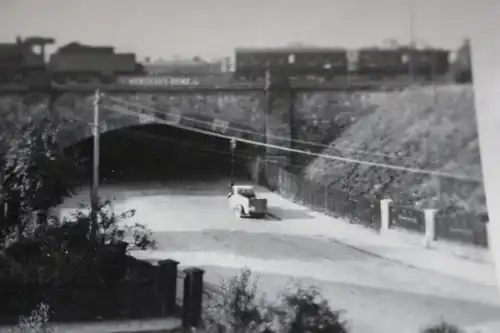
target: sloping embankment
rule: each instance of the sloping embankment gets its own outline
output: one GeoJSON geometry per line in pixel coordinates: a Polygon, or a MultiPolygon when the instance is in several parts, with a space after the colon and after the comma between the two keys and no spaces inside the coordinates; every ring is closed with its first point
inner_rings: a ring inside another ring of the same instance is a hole
{"type": "MultiPolygon", "coordinates": [[[[471,86],[438,86],[436,87],[411,88],[402,92],[378,93],[366,96],[366,105],[371,108],[375,107],[375,111],[360,118],[331,143],[331,147],[324,150],[325,154],[345,157],[360,160],[422,169],[439,170],[475,178],[482,178],[473,91],[471,86]]],[[[475,211],[485,211],[484,189],[482,183],[475,181],[466,181],[393,170],[385,168],[319,158],[310,163],[305,170],[306,177],[357,195],[364,195],[370,197],[383,196],[403,204],[445,207],[455,206],[475,211]]]]}

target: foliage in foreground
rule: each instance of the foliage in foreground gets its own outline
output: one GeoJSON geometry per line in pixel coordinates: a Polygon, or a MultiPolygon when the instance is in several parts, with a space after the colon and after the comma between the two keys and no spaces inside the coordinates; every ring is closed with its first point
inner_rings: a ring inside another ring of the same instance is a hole
{"type": "Polygon", "coordinates": [[[292,291],[283,292],[276,303],[272,303],[259,296],[257,292],[257,282],[251,280],[251,272],[245,268],[239,276],[222,283],[221,287],[211,296],[205,309],[204,322],[207,332],[222,333],[255,333],[259,332],[290,333],[316,332],[321,333],[348,333],[348,324],[340,318],[343,311],[333,311],[325,298],[320,295],[319,291],[313,288],[304,289],[299,287],[292,291]]]}
{"type": "Polygon", "coordinates": [[[436,325],[433,325],[423,330],[421,333],[465,333],[465,331],[458,327],[454,325],[447,323],[443,321],[443,322],[440,323],[436,325]]]}
{"type": "Polygon", "coordinates": [[[127,285],[139,284],[143,276],[131,276],[139,267],[135,259],[128,255],[128,251],[132,248],[146,249],[155,247],[156,243],[151,238],[151,232],[142,225],[136,223],[129,226],[121,225],[134,215],[134,211],[128,211],[117,215],[109,208],[111,204],[105,201],[99,208],[99,238],[89,239],[89,213],[82,210],[77,211],[73,216],[61,221],[54,219],[46,225],[39,226],[31,236],[10,244],[0,255],[0,265],[3,269],[0,273],[0,283],[4,287],[0,291],[0,297],[3,301],[0,305],[0,314],[6,317],[1,320],[11,321],[20,314],[25,314],[37,304],[44,302],[53,308],[58,318],[71,316],[68,308],[103,303],[104,291],[114,288],[125,288],[123,292],[127,292],[127,285]],[[23,298],[16,297],[22,290],[23,298]],[[71,304],[66,304],[69,299],[73,300],[71,304]]]}
{"type": "MultiPolygon", "coordinates": [[[[282,292],[277,301],[273,302],[266,300],[263,295],[259,295],[257,288],[257,280],[252,278],[250,270],[244,268],[238,276],[223,282],[210,296],[206,302],[203,321],[207,332],[212,333],[345,333],[349,332],[348,322],[342,318],[344,311],[333,310],[326,299],[322,297],[320,291],[314,287],[304,288],[297,286],[282,292]]],[[[466,333],[461,329],[444,321],[436,325],[431,325],[420,333],[466,333]]]]}
{"type": "MultiPolygon", "coordinates": [[[[60,130],[60,124],[55,123],[48,117],[33,118],[15,128],[14,134],[6,148],[2,153],[1,170],[2,177],[0,185],[4,210],[0,230],[1,241],[4,247],[15,239],[19,240],[30,235],[36,227],[47,223],[50,209],[62,203],[64,199],[73,195],[81,172],[80,168],[75,158],[66,154],[57,140],[57,136],[60,130]]],[[[7,145],[3,141],[2,146],[7,145]]]]}
{"type": "MultiPolygon", "coordinates": [[[[258,332],[323,333],[348,332],[345,322],[339,321],[338,313],[330,310],[324,299],[318,302],[319,292],[315,290],[296,289],[296,293],[289,293],[282,299],[283,303],[269,307],[273,309],[278,316],[273,322],[272,311],[266,310],[262,300],[257,298],[255,282],[250,285],[250,274],[249,270],[244,270],[240,276],[231,280],[223,287],[228,294],[225,294],[224,307],[219,307],[221,304],[211,302],[210,314],[205,318],[207,331],[220,333],[227,332],[249,333],[258,332]],[[317,311],[321,309],[327,312],[317,311]]],[[[41,303],[28,317],[20,316],[16,332],[21,333],[53,333],[55,329],[50,325],[51,309],[47,304],[41,303]]],[[[433,325],[421,331],[421,333],[466,333],[461,328],[443,321],[437,325],[433,325]]]]}
{"type": "Polygon", "coordinates": [[[16,331],[19,333],[53,333],[54,331],[50,324],[50,317],[51,313],[50,308],[47,304],[41,303],[33,310],[29,316],[20,316],[16,331]]]}
{"type": "MultiPolygon", "coordinates": [[[[89,209],[78,209],[71,217],[60,220],[53,217],[48,224],[38,226],[34,231],[32,237],[17,241],[5,248],[4,253],[5,257],[19,264],[29,264],[42,267],[45,273],[51,271],[50,276],[57,277],[65,271],[74,272],[80,271],[78,263],[95,259],[100,249],[113,248],[119,249],[120,254],[124,255],[132,248],[143,250],[156,247],[156,243],[152,238],[152,233],[145,226],[138,223],[128,225],[124,223],[135,215],[135,210],[130,210],[120,214],[114,214],[110,200],[100,204],[98,211],[98,236],[96,240],[89,239],[89,227],[90,216],[89,209]]],[[[81,208],[89,208],[83,204],[81,208]]],[[[41,274],[39,281],[45,274],[41,274]]]]}

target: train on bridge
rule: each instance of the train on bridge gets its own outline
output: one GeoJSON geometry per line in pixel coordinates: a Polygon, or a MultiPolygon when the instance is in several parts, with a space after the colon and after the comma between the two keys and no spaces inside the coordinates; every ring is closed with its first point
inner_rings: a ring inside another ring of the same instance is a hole
{"type": "Polygon", "coordinates": [[[375,79],[414,78],[420,80],[435,81],[441,78],[449,78],[458,82],[470,82],[470,47],[465,44],[457,53],[454,61],[450,60],[451,51],[443,49],[436,49],[430,48],[418,49],[405,46],[386,48],[364,48],[356,50],[348,50],[341,48],[295,47],[284,48],[237,49],[235,56],[236,75],[240,78],[248,80],[262,79],[269,68],[279,75],[305,79],[318,79],[324,81],[330,81],[339,78],[348,78],[375,79]]]}
{"type": "MultiPolygon", "coordinates": [[[[420,50],[401,47],[390,49],[364,49],[353,51],[335,48],[313,48],[309,47],[269,49],[235,49],[235,72],[225,73],[212,64],[201,60],[193,62],[195,67],[183,62],[182,67],[169,67],[139,63],[134,53],[117,53],[112,46],[91,46],[74,42],[60,47],[46,60],[45,47],[56,42],[52,38],[32,37],[22,39],[18,37],[15,42],[0,44],[0,85],[11,84],[26,85],[30,88],[45,87],[51,84],[121,84],[138,85],[152,81],[147,79],[155,76],[155,84],[170,84],[191,85],[200,82],[199,78],[203,78],[204,82],[249,81],[256,81],[264,78],[267,70],[279,77],[330,80],[354,76],[372,80],[411,75],[431,80],[447,74],[450,70],[449,51],[432,49],[420,50]],[[213,81],[205,79],[213,76],[213,81]],[[167,78],[159,80],[158,76],[167,78]]],[[[462,52],[461,69],[470,66],[470,53],[468,59],[466,52],[462,52]]]]}

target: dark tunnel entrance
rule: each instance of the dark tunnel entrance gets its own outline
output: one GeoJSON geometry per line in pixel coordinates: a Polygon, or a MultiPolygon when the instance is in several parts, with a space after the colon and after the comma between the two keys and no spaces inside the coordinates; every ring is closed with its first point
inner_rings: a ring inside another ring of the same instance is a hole
{"type": "MultiPolygon", "coordinates": [[[[202,180],[230,179],[232,173],[235,180],[246,180],[250,178],[249,166],[257,152],[258,148],[252,145],[238,142],[233,155],[231,151],[230,140],[159,124],[152,124],[129,127],[104,133],[100,137],[100,183],[121,183],[143,181],[202,180]]],[[[89,138],[72,147],[82,159],[87,174],[85,178],[91,179],[92,167],[93,139],[89,138]]]]}

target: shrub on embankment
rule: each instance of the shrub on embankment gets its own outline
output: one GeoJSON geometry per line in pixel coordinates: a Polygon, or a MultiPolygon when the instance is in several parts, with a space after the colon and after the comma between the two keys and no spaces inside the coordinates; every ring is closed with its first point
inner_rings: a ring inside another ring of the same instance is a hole
{"type": "MultiPolygon", "coordinates": [[[[343,92],[336,91],[330,92],[298,93],[296,97],[292,118],[293,148],[303,150],[319,153],[333,140],[337,139],[342,133],[346,129],[362,117],[372,113],[374,108],[374,104],[367,104],[366,99],[366,94],[361,92],[343,92]]],[[[314,160],[314,156],[294,154],[292,162],[293,166],[292,170],[299,170],[314,160]]]]}
{"type": "MultiPolygon", "coordinates": [[[[471,86],[440,86],[436,87],[411,88],[402,92],[378,93],[366,96],[366,105],[371,108],[375,105],[374,112],[362,117],[345,131],[324,150],[325,154],[367,161],[421,169],[438,170],[475,178],[482,178],[473,91],[471,86]]],[[[430,176],[414,173],[320,158],[316,158],[304,171],[305,177],[347,192],[353,195],[362,195],[374,199],[381,196],[393,199],[397,203],[420,206],[437,207],[457,207],[472,211],[481,212],[486,211],[484,189],[481,182],[459,180],[440,177],[430,176]]]]}

